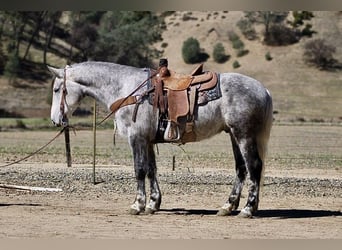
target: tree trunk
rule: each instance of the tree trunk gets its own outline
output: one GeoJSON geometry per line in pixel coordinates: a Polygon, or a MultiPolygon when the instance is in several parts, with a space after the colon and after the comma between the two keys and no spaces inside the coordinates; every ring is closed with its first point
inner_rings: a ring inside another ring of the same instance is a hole
{"type": "Polygon", "coordinates": [[[23,58],[25,60],[29,52],[29,50],[34,40],[37,35],[38,33],[39,35],[39,31],[41,27],[41,25],[47,13],[46,11],[42,11],[40,14],[40,15],[36,24],[34,32],[32,34],[27,47],[23,58]]]}

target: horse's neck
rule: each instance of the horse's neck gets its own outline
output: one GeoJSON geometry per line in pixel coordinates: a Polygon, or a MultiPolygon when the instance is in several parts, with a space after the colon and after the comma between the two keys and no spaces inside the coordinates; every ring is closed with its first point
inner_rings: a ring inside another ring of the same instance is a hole
{"type": "Polygon", "coordinates": [[[94,98],[99,102],[109,108],[111,104],[119,98],[127,96],[127,91],[134,88],[137,81],[131,75],[137,75],[141,76],[135,72],[131,74],[128,74],[119,69],[116,70],[113,68],[104,69],[98,66],[99,67],[92,67],[91,69],[81,70],[77,72],[78,75],[76,76],[81,84],[85,95],[90,96],[94,98]]]}

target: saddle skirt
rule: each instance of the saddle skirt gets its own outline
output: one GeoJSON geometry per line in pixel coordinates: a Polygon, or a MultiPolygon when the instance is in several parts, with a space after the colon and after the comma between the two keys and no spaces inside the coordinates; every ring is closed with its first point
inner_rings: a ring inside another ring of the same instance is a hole
{"type": "MultiPolygon", "coordinates": [[[[159,136],[156,136],[156,142],[179,142],[183,144],[189,142],[196,141],[196,135],[194,131],[195,121],[195,106],[204,105],[210,101],[220,98],[221,94],[219,83],[219,76],[217,73],[209,71],[203,73],[203,64],[201,64],[189,75],[185,75],[179,74],[169,69],[170,74],[169,76],[160,78],[163,84],[163,96],[155,96],[161,93],[154,91],[150,94],[149,101],[151,105],[156,105],[155,98],[159,99],[163,98],[167,106],[166,109],[168,113],[160,115],[160,119],[165,121],[159,121],[159,136]],[[176,124],[179,128],[181,135],[175,140],[167,140],[162,136],[164,133],[168,133],[167,128],[169,128],[170,122],[176,124]]],[[[158,76],[154,76],[149,83],[149,87],[155,87],[158,82],[158,76]]],[[[151,74],[155,74],[155,71],[151,70],[151,74]]]]}

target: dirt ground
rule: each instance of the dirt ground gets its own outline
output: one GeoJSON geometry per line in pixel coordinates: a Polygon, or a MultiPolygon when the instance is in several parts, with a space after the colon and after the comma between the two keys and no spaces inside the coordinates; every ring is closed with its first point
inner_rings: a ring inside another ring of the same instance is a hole
{"type": "MultiPolygon", "coordinates": [[[[111,239],[256,239],[342,239],[342,126],[287,126],[283,125],[273,127],[270,143],[264,186],[258,213],[251,219],[240,218],[237,212],[227,217],[216,216],[216,212],[226,200],[231,189],[234,176],[233,160],[228,137],[220,135],[204,142],[186,145],[182,149],[169,145],[160,145],[158,159],[160,185],[163,195],[162,210],[153,215],[145,215],[133,216],[128,213],[129,206],[133,202],[136,188],[131,164],[130,153],[125,140],[117,139],[115,147],[112,142],[112,131],[98,131],[96,185],[92,183],[93,178],[92,159],[92,131],[79,131],[75,136],[71,136],[73,163],[71,168],[66,167],[64,152],[63,138],[59,138],[52,146],[23,163],[0,169],[0,184],[4,184],[60,188],[63,192],[45,192],[0,188],[0,238],[16,238],[111,239]],[[172,171],[172,155],[177,155],[175,169],[172,171]]],[[[50,139],[57,132],[3,131],[0,135],[0,165],[10,162],[27,154],[50,139]]],[[[239,208],[243,206],[246,200],[246,187],[239,208]]]]}

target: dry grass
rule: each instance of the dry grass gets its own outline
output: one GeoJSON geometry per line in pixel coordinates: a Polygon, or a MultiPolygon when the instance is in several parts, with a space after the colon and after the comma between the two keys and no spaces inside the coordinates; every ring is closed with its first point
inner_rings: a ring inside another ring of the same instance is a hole
{"type": "MultiPolygon", "coordinates": [[[[236,24],[243,15],[242,11],[192,12],[178,11],[166,18],[167,29],[163,34],[163,42],[154,45],[160,48],[162,43],[167,43],[163,56],[169,59],[170,68],[182,73],[189,73],[195,66],[184,63],[181,53],[182,43],[191,36],[199,40],[201,47],[211,56],[205,64],[205,70],[214,70],[218,72],[239,72],[253,77],[259,80],[271,91],[274,101],[274,109],[278,112],[275,116],[276,121],[287,121],[326,122],[341,123],[342,115],[340,108],[342,104],[342,89],[341,84],[342,72],[327,72],[306,66],[302,60],[303,50],[303,45],[307,39],[303,39],[300,43],[289,46],[279,47],[264,46],[260,40],[254,41],[247,41],[242,35],[236,24]],[[236,32],[250,52],[242,57],[236,57],[236,52],[232,47],[227,34],[232,30],[236,32]],[[218,64],[213,61],[212,54],[213,46],[220,41],[224,46],[227,53],[232,56],[225,64],[218,64]],[[232,65],[236,59],[242,66],[235,70],[232,65]],[[269,52],[273,60],[267,61],[264,55],[269,52]],[[187,21],[183,20],[184,15],[190,16],[187,21]]],[[[47,96],[50,89],[50,81],[28,89],[21,89],[10,87],[5,79],[0,78],[0,89],[1,93],[0,106],[14,112],[18,112],[28,117],[48,117],[50,105],[47,101],[47,96]]],[[[342,39],[342,18],[340,12],[324,12],[314,12],[315,17],[312,21],[313,29],[318,32],[313,38],[322,37],[337,47],[336,59],[342,61],[342,51],[340,47],[342,39]]],[[[49,55],[48,64],[62,64],[61,58],[55,58],[49,55]]],[[[19,79],[21,85],[25,85],[27,80],[19,79]]],[[[83,107],[91,109],[88,101],[83,107]]],[[[257,30],[262,33],[262,26],[258,26],[257,30]]],[[[32,59],[38,56],[32,53],[32,59]]]]}
{"type": "MultiPolygon", "coordinates": [[[[214,12],[177,12],[173,15],[168,17],[166,21],[168,29],[163,35],[164,40],[168,45],[165,49],[164,56],[169,58],[169,66],[180,72],[187,73],[195,66],[185,64],[181,56],[180,49],[184,41],[191,36],[199,40],[201,47],[211,56],[205,64],[205,69],[221,72],[237,72],[249,75],[259,80],[271,91],[274,101],[274,109],[280,112],[275,117],[278,121],[303,119],[307,121],[320,120],[331,122],[341,122],[342,88],[341,84],[342,72],[324,72],[308,66],[302,61],[303,45],[307,39],[303,39],[300,43],[289,46],[279,47],[264,46],[261,41],[247,41],[236,26],[237,21],[243,16],[242,12],[237,11],[223,12],[214,12]],[[236,58],[236,53],[232,47],[227,34],[231,30],[238,34],[245,46],[250,52],[245,56],[236,58]],[[220,41],[224,46],[227,53],[231,55],[230,60],[223,64],[218,64],[213,61],[212,54],[213,46],[220,41]],[[237,69],[233,69],[232,64],[237,59],[242,66],[237,69]],[[184,14],[190,15],[196,18],[186,21],[182,21],[184,14]],[[268,62],[264,57],[268,51],[274,60],[268,62]]],[[[315,12],[315,17],[312,22],[314,30],[319,32],[313,38],[323,37],[331,44],[337,47],[336,59],[342,60],[342,51],[340,47],[342,39],[342,18],[338,12],[315,12]]],[[[263,31],[260,25],[257,30],[263,31]]]]}

